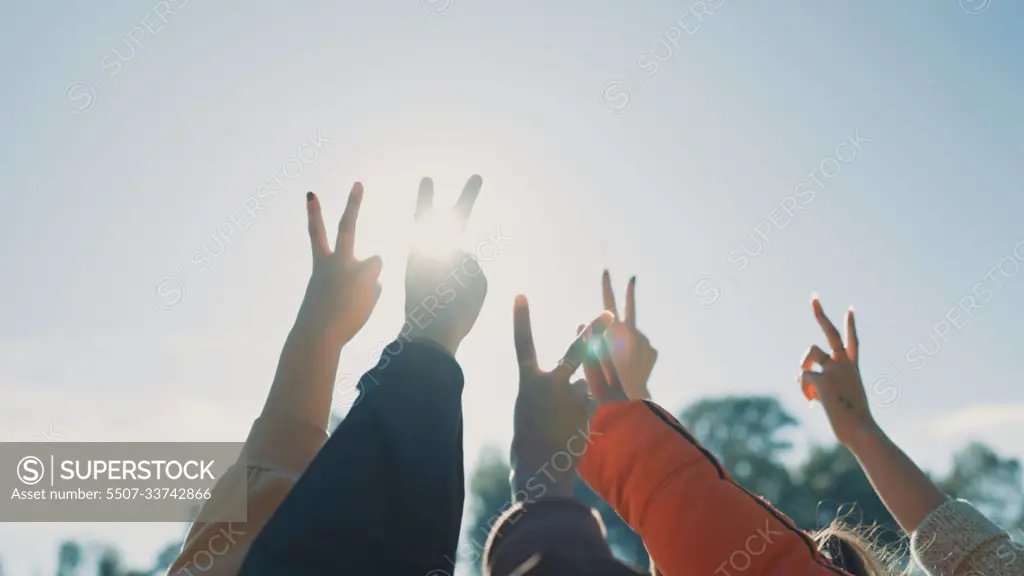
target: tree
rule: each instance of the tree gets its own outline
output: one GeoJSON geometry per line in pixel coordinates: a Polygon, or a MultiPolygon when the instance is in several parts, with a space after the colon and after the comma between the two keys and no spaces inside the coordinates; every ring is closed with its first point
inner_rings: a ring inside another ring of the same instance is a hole
{"type": "Polygon", "coordinates": [[[58,576],[75,576],[81,564],[83,555],[81,546],[73,541],[66,541],[61,544],[58,554],[58,576]]]}
{"type": "Polygon", "coordinates": [[[955,454],[951,471],[939,484],[944,491],[956,497],[969,500],[990,519],[1008,530],[1024,528],[1024,489],[1022,489],[1022,469],[1019,460],[1001,458],[991,448],[979,443],[971,443],[955,454]]]}
{"type": "Polygon", "coordinates": [[[126,576],[123,566],[121,556],[117,549],[108,546],[101,554],[98,562],[97,571],[97,576],[126,576]]]}
{"type": "Polygon", "coordinates": [[[482,451],[479,459],[480,463],[471,477],[470,486],[471,501],[470,510],[472,521],[461,546],[456,561],[472,565],[473,573],[479,573],[482,555],[490,531],[500,514],[511,506],[510,467],[501,450],[495,447],[487,447],[482,451]]]}
{"type": "Polygon", "coordinates": [[[838,517],[843,517],[846,522],[874,528],[880,545],[894,545],[902,540],[902,534],[898,525],[877,495],[853,454],[842,445],[812,447],[806,460],[799,465],[793,474],[795,481],[794,490],[780,505],[780,509],[806,530],[817,530],[825,527],[838,517]]]}
{"type": "MultiPolygon", "coordinates": [[[[96,576],[163,576],[177,557],[181,547],[181,542],[170,542],[158,554],[153,566],[147,569],[130,569],[124,566],[123,558],[120,552],[115,546],[104,544],[98,546],[98,557],[90,553],[90,557],[96,559],[95,572],[96,576]]],[[[61,544],[58,553],[58,567],[57,576],[76,576],[80,574],[85,564],[86,550],[81,544],[71,541],[66,541],[61,544]]],[[[90,549],[96,550],[90,545],[90,549]]]]}
{"type": "Polygon", "coordinates": [[[705,448],[711,452],[740,485],[772,502],[780,502],[790,495],[793,484],[789,472],[779,461],[792,447],[792,443],[781,436],[798,423],[773,397],[755,396],[751,397],[726,397],[701,400],[684,410],[680,416],[681,421],[705,448]]]}

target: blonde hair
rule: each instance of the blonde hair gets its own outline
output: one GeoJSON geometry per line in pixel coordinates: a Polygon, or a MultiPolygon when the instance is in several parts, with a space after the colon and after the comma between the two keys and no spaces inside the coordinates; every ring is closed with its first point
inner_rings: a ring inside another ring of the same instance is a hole
{"type": "Polygon", "coordinates": [[[891,576],[899,573],[895,568],[898,562],[892,553],[874,542],[876,528],[871,528],[848,524],[843,517],[838,517],[828,526],[812,534],[812,538],[820,552],[840,568],[856,576],[891,576]]]}
{"type": "MultiPolygon", "coordinates": [[[[876,529],[847,523],[844,516],[835,518],[826,528],[810,534],[818,550],[838,567],[855,576],[895,576],[899,574],[910,574],[909,570],[901,573],[896,567],[899,563],[898,555],[874,543],[876,529]]],[[[651,557],[649,570],[653,576],[662,576],[651,557]]]]}

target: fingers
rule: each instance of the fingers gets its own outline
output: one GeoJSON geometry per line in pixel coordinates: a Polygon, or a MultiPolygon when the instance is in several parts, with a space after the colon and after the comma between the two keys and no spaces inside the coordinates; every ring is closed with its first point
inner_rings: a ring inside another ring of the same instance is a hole
{"type": "Polygon", "coordinates": [[[514,333],[514,341],[517,359],[521,372],[529,370],[537,371],[536,353],[532,333],[528,301],[524,295],[517,295],[515,299],[513,323],[514,333]]]}
{"type": "Polygon", "coordinates": [[[605,310],[612,312],[614,318],[618,321],[618,314],[615,302],[614,294],[611,283],[610,274],[608,270],[604,270],[602,277],[602,281],[603,303],[605,310]]]}
{"type": "Polygon", "coordinates": [[[634,276],[630,278],[626,291],[626,302],[623,321],[626,325],[632,328],[636,328],[635,286],[636,282],[636,277],[634,276]]]}
{"type": "Polygon", "coordinates": [[[803,394],[808,401],[820,400],[819,389],[823,389],[824,378],[820,372],[809,371],[805,370],[801,374],[799,378],[803,394]]]}
{"type": "Polygon", "coordinates": [[[808,350],[802,362],[801,369],[804,371],[808,371],[812,369],[814,365],[822,366],[831,361],[831,357],[817,345],[812,345],[808,350]]]}
{"type": "Polygon", "coordinates": [[[819,398],[817,391],[820,377],[822,378],[821,373],[812,371],[814,365],[822,366],[831,361],[830,356],[817,345],[812,345],[807,352],[801,364],[802,373],[799,379],[803,393],[808,402],[819,398]]]}
{"type": "Polygon", "coordinates": [[[579,329],[577,337],[563,356],[558,365],[550,374],[555,381],[567,381],[584,361],[589,352],[588,335],[593,334],[597,331],[603,331],[612,320],[611,313],[604,312],[587,326],[579,329]]]}
{"type": "Polygon", "coordinates": [[[845,356],[845,348],[843,344],[841,335],[834,325],[825,314],[818,298],[815,296],[812,300],[812,304],[816,318],[819,324],[826,336],[830,347],[834,354],[845,356]]]}
{"type": "Polygon", "coordinates": [[[607,395],[608,384],[596,354],[588,354],[585,358],[583,364],[585,379],[588,385],[591,396],[599,400],[607,395]]]}
{"type": "Polygon", "coordinates": [[[433,181],[429,178],[423,178],[420,183],[417,198],[416,206],[414,214],[414,217],[417,221],[431,211],[433,206],[433,181]]]}
{"type": "Polygon", "coordinates": [[[307,211],[308,227],[314,261],[330,254],[330,249],[324,224],[319,200],[315,194],[311,191],[306,194],[307,202],[307,211]]]}
{"type": "Polygon", "coordinates": [[[859,340],[857,334],[855,322],[855,315],[854,308],[851,306],[847,313],[846,320],[846,329],[847,355],[853,363],[858,363],[859,351],[859,340]]]}
{"type": "Polygon", "coordinates": [[[456,219],[460,226],[465,226],[482,186],[482,178],[478,175],[473,175],[467,182],[454,208],[454,214],[456,219]]]}
{"type": "Polygon", "coordinates": [[[347,204],[339,225],[338,233],[335,248],[335,252],[341,254],[342,257],[348,260],[354,259],[354,244],[357,218],[363,195],[363,188],[361,183],[356,182],[350,192],[347,204]]]}
{"type": "Polygon", "coordinates": [[[610,353],[604,335],[604,329],[601,327],[594,330],[591,334],[590,341],[598,349],[596,354],[587,354],[583,363],[585,376],[589,386],[591,394],[599,403],[627,400],[617,373],[611,361],[610,353]]]}
{"type": "Polygon", "coordinates": [[[621,381],[613,361],[610,347],[607,339],[603,334],[598,338],[599,354],[600,361],[608,386],[607,395],[602,401],[619,400],[626,400],[626,395],[621,381]]]}

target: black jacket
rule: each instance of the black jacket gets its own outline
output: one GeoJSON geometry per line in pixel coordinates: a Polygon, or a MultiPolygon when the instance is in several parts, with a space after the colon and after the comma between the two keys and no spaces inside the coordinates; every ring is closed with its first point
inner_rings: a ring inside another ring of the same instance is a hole
{"type": "Polygon", "coordinates": [[[335,431],[253,543],[239,576],[278,576],[387,574],[396,576],[453,573],[465,495],[464,484],[461,394],[464,382],[460,366],[448,352],[429,342],[398,340],[385,349],[376,367],[360,378],[361,399],[335,431]]]}

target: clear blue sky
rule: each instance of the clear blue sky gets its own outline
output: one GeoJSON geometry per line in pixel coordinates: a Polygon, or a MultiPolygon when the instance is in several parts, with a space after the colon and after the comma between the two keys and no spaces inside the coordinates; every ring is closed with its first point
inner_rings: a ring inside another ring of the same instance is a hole
{"type": "MultiPolygon", "coordinates": [[[[35,440],[52,425],[62,440],[242,440],[262,403],[310,270],[303,193],[316,189],[333,221],[354,179],[367,186],[357,250],[383,254],[385,294],[369,326],[343,353],[347,363],[363,358],[401,322],[403,246],[419,177],[434,176],[440,201],[453,200],[470,173],[485,177],[471,232],[481,239],[498,228],[513,239],[486,268],[492,289],[480,321],[458,355],[464,368],[467,454],[509,439],[515,383],[510,321],[512,296],[519,290],[531,296],[538,350],[552,364],[582,322],[600,308],[599,271],[609,265],[618,288],[637,274],[639,323],[661,353],[653,377],[653,395],[674,410],[703,395],[776,392],[803,421],[802,441],[831,441],[822,411],[808,411],[793,380],[801,354],[810,343],[823,343],[806,302],[814,290],[837,319],[849,303],[859,310],[864,375],[892,374],[901,391],[894,403],[886,378],[878,417],[915,458],[937,471],[969,439],[983,439],[1004,453],[1023,457],[1024,393],[1020,387],[1024,277],[1012,252],[1024,236],[1021,162],[1024,6],[1007,0],[848,4],[796,2],[616,2],[605,0],[490,2],[468,0],[289,3],[119,0],[54,8],[46,3],[6,3],[0,10],[2,217],[0,229],[0,440],[35,440]],[[169,276],[161,304],[183,285],[185,298],[169,310],[156,305],[156,283],[169,276]],[[838,146],[859,132],[861,149],[838,146]],[[822,181],[810,202],[811,174],[822,181]]],[[[140,564],[182,529],[179,525],[7,525],[0,526],[0,554],[9,576],[51,572],[61,537],[116,541],[140,564]]]]}

